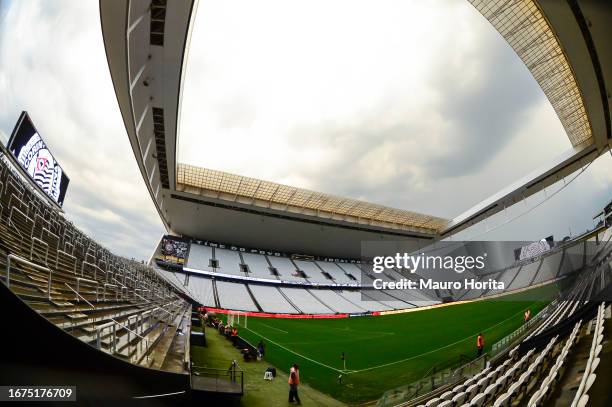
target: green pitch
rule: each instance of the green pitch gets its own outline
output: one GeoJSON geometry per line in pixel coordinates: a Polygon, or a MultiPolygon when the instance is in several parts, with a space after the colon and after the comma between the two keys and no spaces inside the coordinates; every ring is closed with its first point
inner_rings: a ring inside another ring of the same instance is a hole
{"type": "Polygon", "coordinates": [[[356,403],[375,400],[386,390],[421,379],[434,366],[448,366],[476,357],[476,336],[482,331],[485,337],[485,352],[490,351],[491,345],[516,329],[523,323],[523,312],[530,307],[533,316],[547,304],[543,301],[526,300],[516,296],[513,300],[496,300],[474,302],[394,315],[335,319],[281,319],[248,317],[246,329],[242,317],[239,335],[254,345],[262,338],[266,346],[266,360],[280,369],[287,371],[292,363],[299,363],[301,380],[315,388],[347,403],[356,403]],[[344,351],[346,358],[346,371],[341,356],[344,351]],[[342,374],[342,384],[337,380],[342,374]]]}

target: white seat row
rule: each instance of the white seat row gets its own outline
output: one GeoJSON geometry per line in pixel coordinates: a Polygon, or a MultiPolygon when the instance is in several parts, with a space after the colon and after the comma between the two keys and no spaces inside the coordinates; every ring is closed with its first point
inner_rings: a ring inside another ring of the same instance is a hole
{"type": "Polygon", "coordinates": [[[562,350],[558,355],[554,365],[549,370],[549,372],[540,385],[540,388],[535,391],[528,404],[528,407],[537,407],[541,406],[546,402],[561,378],[565,363],[566,358],[573,345],[576,343],[580,329],[582,321],[578,321],[575,325],[562,350]]]}
{"type": "Polygon", "coordinates": [[[331,290],[308,290],[309,292],[327,307],[331,309],[336,312],[345,313],[362,313],[366,311],[366,309],[362,308],[358,305],[354,304],[336,292],[331,290]]]}
{"type": "Polygon", "coordinates": [[[258,311],[249,294],[245,285],[243,284],[221,281],[216,281],[216,285],[219,303],[222,308],[246,311],[258,311]]]}
{"type": "Polygon", "coordinates": [[[301,288],[285,287],[279,288],[292,302],[301,312],[308,314],[320,314],[333,313],[334,311],[327,307],[322,303],[307,290],[301,288]]]}
{"type": "Polygon", "coordinates": [[[535,352],[533,348],[515,362],[511,356],[495,369],[488,368],[463,383],[456,386],[451,390],[444,393],[439,397],[428,401],[425,406],[461,407],[490,405],[495,402],[494,406],[510,406],[510,400],[516,398],[525,392],[528,386],[543,370],[544,363],[556,341],[556,337],[551,340],[540,354],[534,358],[535,352]],[[508,390],[498,397],[499,393],[505,391],[508,387],[508,390]]]}
{"type": "Polygon", "coordinates": [[[595,372],[600,362],[599,354],[601,353],[602,348],[604,321],[605,303],[603,303],[599,306],[595,322],[595,327],[589,358],[579,386],[578,390],[572,403],[572,407],[585,407],[589,399],[588,392],[597,377],[595,372]]]}
{"type": "Polygon", "coordinates": [[[264,312],[279,313],[298,313],[298,310],[295,309],[280,292],[277,287],[272,286],[256,285],[251,284],[249,287],[256,300],[264,312]]]}
{"type": "MultiPolygon", "coordinates": [[[[533,348],[506,373],[506,377],[507,383],[511,383],[506,391],[496,397],[493,404],[494,407],[510,407],[515,401],[523,398],[538,381],[545,369],[545,365],[550,358],[552,349],[556,342],[558,337],[554,336],[546,346],[533,361],[529,363],[530,355],[534,352],[533,348]]],[[[488,402],[492,401],[492,398],[483,399],[483,404],[472,403],[471,406],[480,406],[488,402]]],[[[504,390],[500,388],[498,392],[504,390]]]]}

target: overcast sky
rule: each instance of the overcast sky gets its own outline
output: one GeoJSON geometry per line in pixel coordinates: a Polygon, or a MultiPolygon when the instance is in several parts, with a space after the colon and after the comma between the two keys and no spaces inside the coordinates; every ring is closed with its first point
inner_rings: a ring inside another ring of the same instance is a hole
{"type": "MultiPolygon", "coordinates": [[[[267,1],[200,0],[191,41],[183,94],[179,158],[182,162],[452,218],[571,147],[550,104],[524,65],[494,29],[465,0],[267,1]]],[[[0,1],[0,129],[4,143],[21,111],[26,109],[71,180],[65,203],[66,214],[84,231],[120,254],[142,258],[149,256],[163,229],[136,165],[115,98],[103,46],[97,1],[0,1]]],[[[481,237],[514,240],[526,240],[581,231],[592,225],[591,216],[612,197],[612,159],[607,155],[597,161],[567,188],[530,213],[481,237]]],[[[529,210],[559,187],[555,186],[464,234],[477,235],[529,210]]]]}

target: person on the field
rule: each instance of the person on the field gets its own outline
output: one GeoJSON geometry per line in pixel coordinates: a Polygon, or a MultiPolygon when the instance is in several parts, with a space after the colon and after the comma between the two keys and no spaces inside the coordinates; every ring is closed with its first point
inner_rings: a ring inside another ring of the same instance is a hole
{"type": "Polygon", "coordinates": [[[478,337],[477,338],[477,356],[479,357],[482,355],[484,347],[484,337],[482,333],[479,333],[478,337]]]}
{"type": "Polygon", "coordinates": [[[525,322],[529,321],[530,317],[530,309],[527,309],[524,314],[524,322],[527,323],[525,322]]]}
{"type": "Polygon", "coordinates": [[[233,345],[236,346],[237,341],[238,337],[238,329],[235,327],[233,327],[231,331],[231,340],[233,345]]]}
{"type": "Polygon", "coordinates": [[[263,340],[260,340],[257,346],[257,348],[261,358],[263,358],[265,355],[265,346],[263,340]]]}
{"type": "Polygon", "coordinates": [[[294,400],[298,404],[302,404],[301,403],[298,393],[299,379],[299,366],[294,363],[290,370],[289,378],[288,382],[289,386],[289,401],[291,404],[294,400]]]}

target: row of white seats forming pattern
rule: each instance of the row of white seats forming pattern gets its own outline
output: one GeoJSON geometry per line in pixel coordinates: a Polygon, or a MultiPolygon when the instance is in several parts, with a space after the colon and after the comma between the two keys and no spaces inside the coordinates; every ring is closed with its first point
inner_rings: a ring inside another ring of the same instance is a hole
{"type": "Polygon", "coordinates": [[[604,339],[604,316],[606,312],[606,306],[603,302],[598,308],[596,318],[583,327],[582,319],[577,322],[567,339],[561,341],[558,336],[552,337],[542,351],[532,349],[519,358],[517,352],[511,352],[506,360],[495,369],[488,367],[473,377],[419,406],[422,407],[468,407],[492,406],[497,407],[508,407],[518,405],[525,405],[529,407],[537,407],[547,405],[556,388],[560,383],[567,368],[569,356],[581,337],[592,337],[588,362],[580,380],[580,385],[573,398],[572,407],[585,407],[589,399],[588,393],[597,378],[596,371],[601,361],[602,343],[604,339]]]}

